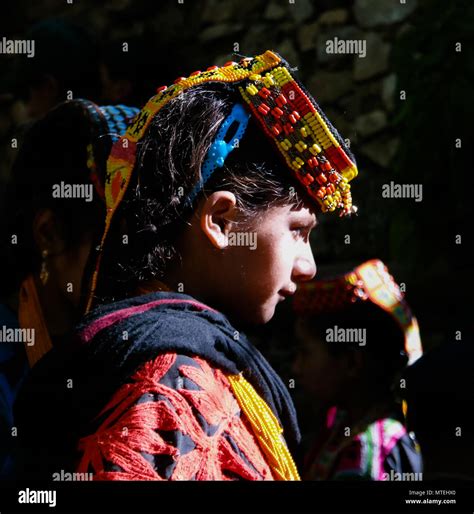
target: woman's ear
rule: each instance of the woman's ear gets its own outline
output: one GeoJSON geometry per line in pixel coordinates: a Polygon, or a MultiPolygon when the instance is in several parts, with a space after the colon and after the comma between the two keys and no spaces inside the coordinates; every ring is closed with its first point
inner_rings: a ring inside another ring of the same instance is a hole
{"type": "Polygon", "coordinates": [[[215,248],[222,250],[228,246],[228,235],[236,219],[237,211],[236,202],[236,198],[234,194],[228,191],[218,191],[211,194],[204,202],[200,212],[200,225],[203,232],[215,248]]]}
{"type": "Polygon", "coordinates": [[[65,248],[65,244],[61,233],[61,229],[53,212],[51,209],[41,209],[35,215],[32,226],[33,236],[40,253],[45,250],[52,256],[61,254],[65,248]]]}

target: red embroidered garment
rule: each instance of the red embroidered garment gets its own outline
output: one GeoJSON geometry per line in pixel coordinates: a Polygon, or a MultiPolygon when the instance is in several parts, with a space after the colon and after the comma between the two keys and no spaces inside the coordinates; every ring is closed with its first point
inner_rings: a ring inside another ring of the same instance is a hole
{"type": "Polygon", "coordinates": [[[82,455],[77,468],[77,472],[92,472],[97,480],[273,480],[272,474],[249,424],[241,412],[224,373],[197,356],[192,358],[174,353],[164,353],[144,365],[132,376],[131,381],[118,389],[99,417],[100,423],[96,431],[80,440],[79,449],[82,455]]]}

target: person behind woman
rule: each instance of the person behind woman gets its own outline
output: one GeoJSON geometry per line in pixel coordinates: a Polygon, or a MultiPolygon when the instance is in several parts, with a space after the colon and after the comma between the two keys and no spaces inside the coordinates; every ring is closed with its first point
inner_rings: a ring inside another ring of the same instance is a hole
{"type": "Polygon", "coordinates": [[[334,279],[312,281],[304,285],[295,295],[294,306],[297,316],[297,331],[300,347],[292,368],[298,381],[319,405],[323,414],[322,427],[315,443],[305,459],[304,479],[313,480],[384,480],[421,479],[421,457],[413,435],[407,432],[401,406],[397,399],[395,389],[401,374],[407,364],[415,361],[422,354],[417,322],[397,285],[380,260],[372,260],[358,266],[352,271],[334,279]]]}
{"type": "Polygon", "coordinates": [[[300,435],[290,394],[267,361],[241,332],[242,326],[269,322],[277,304],[295,292],[296,285],[313,277],[316,269],[308,238],[320,210],[350,214],[352,206],[348,182],[358,171],[344,142],[280,56],[270,52],[179,78],[171,88],[160,87],[121,140],[116,143],[109,158],[106,192],[108,211],[89,306],[96,304],[79,326],[76,340],[62,353],[51,354],[23,392],[17,411],[22,417],[25,445],[37,459],[25,467],[46,476],[60,469],[93,475],[96,480],[295,480],[299,477],[287,445],[295,446],[300,435]],[[40,389],[53,391],[57,402],[42,405],[41,416],[49,422],[27,433],[40,413],[30,409],[41,401],[40,389]]]}
{"type": "Polygon", "coordinates": [[[2,264],[0,322],[8,339],[0,342],[0,442],[1,446],[0,471],[10,446],[13,426],[12,405],[19,387],[26,373],[53,345],[61,344],[82,313],[81,294],[88,286],[84,272],[94,241],[101,232],[101,220],[105,215],[103,192],[106,161],[114,135],[120,135],[137,110],[123,106],[99,107],[91,102],[79,99],[62,103],[30,128],[16,158],[2,208],[2,264]],[[32,337],[21,338],[22,333],[32,337]],[[73,190],[81,194],[74,197],[73,190]]]}

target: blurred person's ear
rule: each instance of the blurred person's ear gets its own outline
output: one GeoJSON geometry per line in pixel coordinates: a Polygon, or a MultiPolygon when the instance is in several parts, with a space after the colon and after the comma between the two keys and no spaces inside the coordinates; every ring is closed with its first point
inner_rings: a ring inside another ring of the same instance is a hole
{"type": "Polygon", "coordinates": [[[28,118],[33,119],[38,119],[42,117],[59,102],[59,85],[57,80],[51,75],[44,75],[38,84],[29,88],[29,97],[26,103],[26,109],[28,118]]]}
{"type": "Polygon", "coordinates": [[[41,209],[35,216],[32,227],[34,239],[40,253],[46,250],[49,255],[57,255],[62,253],[65,247],[65,243],[61,233],[61,228],[52,210],[50,209],[41,209]]]}

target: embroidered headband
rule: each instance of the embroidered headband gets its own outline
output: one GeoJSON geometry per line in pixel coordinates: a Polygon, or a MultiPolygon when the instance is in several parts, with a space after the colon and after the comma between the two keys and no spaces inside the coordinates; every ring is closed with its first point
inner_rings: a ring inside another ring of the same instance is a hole
{"type": "MultiPolygon", "coordinates": [[[[212,66],[203,72],[195,71],[188,77],[179,77],[171,87],[161,86],[136,117],[123,136],[114,144],[108,161],[105,194],[107,212],[104,231],[100,247],[103,248],[113,217],[129,185],[135,164],[137,143],[143,137],[153,118],[167,103],[193,86],[211,82],[235,84],[249,110],[265,133],[273,142],[290,170],[323,212],[339,210],[341,215],[349,215],[353,210],[349,181],[357,175],[357,168],[354,159],[341,138],[312,97],[292,75],[288,64],[278,54],[268,50],[264,54],[234,62],[228,62],[221,67],[212,66]]],[[[222,141],[222,135],[218,134],[203,167],[198,183],[188,197],[188,202],[195,199],[201,187],[215,168],[219,167],[231,149],[217,141],[222,141]]],[[[91,307],[98,276],[101,255],[99,256],[92,280],[92,288],[86,310],[91,307]]],[[[239,116],[242,135],[245,128],[242,116],[233,111],[232,116],[239,116]]]]}
{"type": "Polygon", "coordinates": [[[352,271],[334,279],[310,281],[299,286],[294,298],[294,311],[300,315],[322,315],[337,312],[349,308],[354,303],[362,301],[370,301],[389,313],[399,325],[405,336],[405,351],[408,356],[408,364],[410,365],[422,356],[422,348],[418,324],[400,288],[382,261],[375,259],[361,264],[352,271]]]}
{"type": "Polygon", "coordinates": [[[123,105],[109,106],[99,106],[91,101],[83,99],[78,99],[71,101],[80,105],[87,114],[92,122],[91,127],[92,141],[87,147],[87,167],[89,170],[89,176],[99,197],[105,201],[105,197],[104,178],[101,177],[96,163],[102,160],[106,163],[107,155],[102,155],[105,150],[104,146],[100,144],[102,138],[107,135],[113,143],[122,135],[124,134],[128,125],[137,114],[139,109],[123,105]]]}

